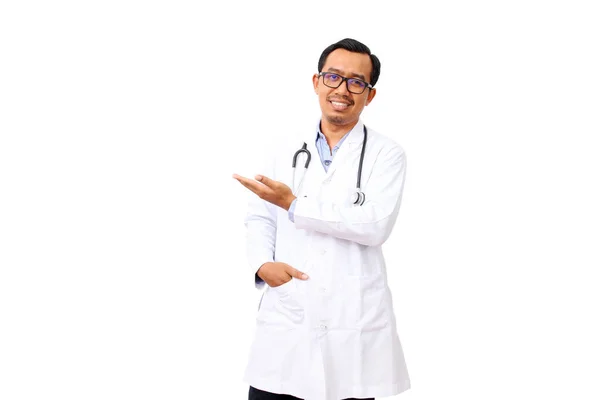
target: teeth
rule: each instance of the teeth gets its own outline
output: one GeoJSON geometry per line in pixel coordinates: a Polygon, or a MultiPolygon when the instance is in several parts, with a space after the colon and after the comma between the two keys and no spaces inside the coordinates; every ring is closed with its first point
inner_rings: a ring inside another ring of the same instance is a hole
{"type": "Polygon", "coordinates": [[[337,107],[345,107],[349,106],[347,104],[338,102],[332,101],[332,104],[337,107]]]}

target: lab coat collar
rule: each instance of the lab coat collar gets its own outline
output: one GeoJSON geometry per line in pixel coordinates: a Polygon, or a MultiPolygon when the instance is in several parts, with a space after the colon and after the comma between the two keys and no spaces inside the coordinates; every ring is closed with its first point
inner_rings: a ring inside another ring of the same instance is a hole
{"type": "MultiPolygon", "coordinates": [[[[364,137],[363,132],[363,128],[364,124],[359,120],[349,133],[345,140],[341,145],[326,173],[322,168],[316,168],[312,171],[320,171],[318,174],[324,181],[331,180],[338,167],[346,162],[347,157],[352,153],[359,150],[364,137]]],[[[318,134],[320,123],[320,119],[315,127],[314,124],[310,136],[306,135],[309,150],[310,150],[315,158],[316,163],[320,163],[318,156],[318,152],[316,148],[316,138],[318,134]]]]}
{"type": "MultiPolygon", "coordinates": [[[[358,143],[362,143],[363,137],[363,128],[364,124],[360,119],[357,123],[348,134],[348,136],[343,143],[348,143],[353,144],[358,143]]],[[[321,120],[319,119],[315,127],[310,139],[309,139],[311,143],[315,143],[317,137],[320,130],[320,124],[321,120]]]]}

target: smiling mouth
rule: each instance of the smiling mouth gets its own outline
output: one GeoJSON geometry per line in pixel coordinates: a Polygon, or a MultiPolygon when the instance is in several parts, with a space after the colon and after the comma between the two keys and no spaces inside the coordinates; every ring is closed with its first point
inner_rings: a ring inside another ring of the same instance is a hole
{"type": "Polygon", "coordinates": [[[338,111],[343,111],[349,108],[350,106],[350,104],[345,102],[340,102],[332,100],[330,102],[333,108],[338,111]]]}

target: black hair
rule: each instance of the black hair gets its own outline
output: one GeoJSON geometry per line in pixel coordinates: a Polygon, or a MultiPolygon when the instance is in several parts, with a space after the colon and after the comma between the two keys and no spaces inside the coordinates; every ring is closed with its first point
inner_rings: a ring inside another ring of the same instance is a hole
{"type": "Polygon", "coordinates": [[[348,38],[345,38],[327,47],[322,53],[318,62],[318,71],[321,72],[330,53],[337,49],[344,49],[351,52],[360,53],[369,55],[372,63],[372,69],[369,83],[374,86],[378,80],[380,74],[381,64],[379,60],[370,50],[366,45],[356,40],[348,38]]]}

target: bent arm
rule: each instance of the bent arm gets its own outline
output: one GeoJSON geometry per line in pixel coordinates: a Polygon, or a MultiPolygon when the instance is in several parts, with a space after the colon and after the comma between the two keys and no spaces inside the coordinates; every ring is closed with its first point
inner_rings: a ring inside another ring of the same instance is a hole
{"type": "MultiPolygon", "coordinates": [[[[257,274],[258,269],[265,263],[274,261],[275,247],[277,227],[277,207],[253,194],[252,194],[248,203],[248,210],[244,221],[246,229],[246,251],[248,263],[254,276],[254,280],[256,288],[263,288],[264,282],[257,274]]],[[[262,170],[262,172],[271,174],[274,169],[272,164],[262,170]]]]}
{"type": "Polygon", "coordinates": [[[265,283],[256,274],[258,270],[263,264],[274,261],[276,230],[276,211],[271,209],[275,207],[264,201],[259,198],[250,201],[249,210],[245,219],[246,233],[246,248],[248,263],[255,276],[255,285],[260,288],[265,283]]]}
{"type": "Polygon", "coordinates": [[[320,232],[342,239],[353,241],[368,246],[378,246],[384,243],[388,238],[396,221],[401,201],[406,171],[406,155],[400,147],[395,147],[384,154],[380,153],[376,161],[367,185],[364,190],[366,197],[366,201],[362,206],[342,205],[329,202],[321,202],[314,198],[303,197],[297,199],[294,212],[294,220],[296,228],[320,232]]]}

